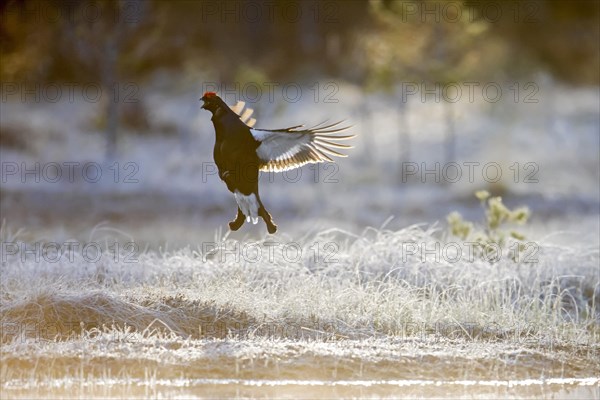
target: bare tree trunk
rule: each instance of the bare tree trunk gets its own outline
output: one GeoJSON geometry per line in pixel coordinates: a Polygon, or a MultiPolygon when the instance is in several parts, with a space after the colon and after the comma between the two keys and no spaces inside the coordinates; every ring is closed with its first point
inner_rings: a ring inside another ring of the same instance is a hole
{"type": "Polygon", "coordinates": [[[455,123],[455,119],[453,107],[450,102],[444,101],[444,104],[446,113],[446,130],[445,163],[456,162],[456,146],[455,123]]]}
{"type": "Polygon", "coordinates": [[[358,114],[360,115],[361,125],[361,134],[362,138],[363,146],[362,158],[366,163],[371,164],[373,160],[374,143],[373,138],[374,133],[373,130],[372,111],[369,105],[369,101],[367,100],[358,105],[358,114]]]}
{"type": "Polygon", "coordinates": [[[106,142],[106,152],[105,156],[107,160],[115,159],[117,147],[117,137],[119,121],[119,112],[120,88],[118,80],[117,64],[119,52],[120,30],[119,24],[106,42],[104,57],[101,57],[102,63],[102,76],[103,84],[108,101],[107,107],[106,142]]]}
{"type": "Polygon", "coordinates": [[[399,164],[398,167],[398,182],[403,182],[403,163],[411,161],[411,138],[408,120],[408,103],[401,101],[399,107],[397,108],[398,126],[398,135],[399,149],[398,154],[400,155],[398,159],[399,164]]]}
{"type": "Polygon", "coordinates": [[[108,161],[112,160],[116,157],[117,143],[117,136],[119,121],[119,106],[118,101],[115,100],[113,90],[117,90],[115,85],[113,88],[107,87],[107,92],[110,96],[107,107],[106,143],[106,152],[105,157],[108,161]]]}
{"type": "MultiPolygon", "coordinates": [[[[106,129],[105,133],[106,141],[106,149],[105,158],[110,159],[116,157],[119,122],[120,103],[122,99],[122,88],[119,81],[118,61],[127,33],[137,29],[144,14],[145,2],[136,0],[120,1],[106,3],[107,10],[116,7],[114,15],[108,12],[101,18],[97,18],[91,23],[82,19],[83,12],[77,12],[74,18],[65,19],[66,40],[69,45],[74,47],[79,58],[97,73],[104,98],[102,100],[108,103],[100,103],[106,106],[106,129]]],[[[76,6],[85,8],[85,4],[76,6]]]]}

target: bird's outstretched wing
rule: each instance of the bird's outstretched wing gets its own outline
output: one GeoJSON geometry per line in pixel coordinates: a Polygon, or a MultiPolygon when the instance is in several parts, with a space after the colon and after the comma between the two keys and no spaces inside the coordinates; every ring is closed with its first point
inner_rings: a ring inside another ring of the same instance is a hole
{"type": "Polygon", "coordinates": [[[344,157],[348,156],[333,149],[349,149],[353,146],[338,143],[338,141],[351,139],[355,135],[334,135],[351,127],[338,127],[343,121],[335,123],[328,125],[324,122],[308,129],[302,125],[281,129],[250,129],[253,136],[260,144],[257,149],[257,155],[261,161],[260,170],[265,171],[281,172],[299,167],[308,163],[333,162],[331,156],[344,157]]]}
{"type": "Polygon", "coordinates": [[[356,135],[346,135],[342,136],[334,134],[347,130],[351,127],[338,127],[343,121],[332,124],[326,125],[327,121],[310,128],[306,128],[302,125],[295,126],[282,129],[253,129],[257,119],[251,118],[253,110],[245,107],[244,101],[239,101],[231,109],[240,116],[240,120],[248,126],[252,135],[260,144],[257,149],[257,155],[261,161],[260,170],[265,171],[281,172],[299,167],[308,163],[333,162],[331,156],[348,157],[332,148],[348,149],[353,147],[348,145],[337,143],[338,141],[352,139],[356,135]]]}

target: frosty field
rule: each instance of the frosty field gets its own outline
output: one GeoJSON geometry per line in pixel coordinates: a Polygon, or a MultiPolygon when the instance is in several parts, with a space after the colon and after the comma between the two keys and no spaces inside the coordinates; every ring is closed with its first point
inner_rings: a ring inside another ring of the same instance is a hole
{"type": "MultiPolygon", "coordinates": [[[[2,397],[57,396],[145,396],[160,397],[283,396],[318,397],[343,396],[413,396],[486,398],[490,396],[538,397],[551,394],[560,398],[590,398],[598,395],[600,346],[598,338],[598,248],[583,244],[575,249],[542,244],[537,264],[516,264],[507,257],[494,264],[483,261],[440,262],[400,253],[400,243],[416,242],[432,246],[437,240],[430,232],[416,226],[397,231],[368,230],[358,237],[334,230],[303,239],[301,260],[291,263],[275,250],[272,258],[254,262],[259,247],[266,250],[264,241],[253,247],[255,252],[235,260],[236,253],[205,255],[191,247],[169,252],[151,251],[141,254],[135,263],[105,258],[94,266],[76,257],[72,262],[23,262],[13,255],[2,267],[2,397]],[[315,255],[312,246],[333,241],[343,244],[330,260],[315,255]]],[[[272,242],[291,243],[283,235],[266,244],[276,249],[272,242]]],[[[233,250],[236,241],[224,241],[233,250]]]]}
{"type": "MultiPolygon", "coordinates": [[[[504,178],[491,184],[479,171],[474,181],[440,182],[419,175],[403,180],[395,107],[383,96],[373,96],[371,113],[352,115],[358,135],[352,155],[336,167],[303,168],[301,178],[263,175],[260,191],[281,230],[268,238],[262,223],[228,234],[224,229],[235,211],[234,200],[204,162],[211,162],[212,132],[208,116],[196,111],[196,89],[165,98],[150,89],[145,98],[157,110],[153,118],[177,125],[179,134],[171,137],[126,135],[116,165],[102,161],[102,136],[80,130],[93,113],[86,104],[59,104],[31,107],[26,114],[19,104],[3,103],[2,126],[34,134],[45,130],[56,136],[52,141],[41,138],[28,152],[0,147],[3,163],[25,163],[96,162],[104,173],[101,182],[35,180],[19,174],[3,175],[0,284],[1,359],[1,398],[125,397],[152,398],[274,397],[303,398],[357,397],[450,398],[599,398],[600,354],[600,194],[598,190],[598,92],[554,86],[551,104],[456,104],[458,165],[498,163],[504,178]],[[519,228],[534,251],[516,261],[508,250],[493,262],[469,255],[469,246],[450,234],[445,215],[458,210],[466,219],[480,223],[484,211],[472,193],[482,188],[503,196],[508,207],[528,206],[532,213],[531,222],[519,228]],[[537,183],[524,181],[526,163],[535,163],[537,183]],[[136,165],[135,181],[125,181],[130,163],[136,165]]],[[[419,168],[443,164],[444,105],[411,103],[406,116],[411,127],[411,157],[419,168]]],[[[340,87],[347,105],[294,104],[281,111],[262,109],[262,115],[275,127],[290,121],[319,121],[323,115],[345,118],[362,103],[354,87],[340,87]]]]}
{"type": "Polygon", "coordinates": [[[600,1],[394,0],[179,0],[7,0],[0,5],[0,400],[11,399],[487,399],[600,399],[600,1]]]}

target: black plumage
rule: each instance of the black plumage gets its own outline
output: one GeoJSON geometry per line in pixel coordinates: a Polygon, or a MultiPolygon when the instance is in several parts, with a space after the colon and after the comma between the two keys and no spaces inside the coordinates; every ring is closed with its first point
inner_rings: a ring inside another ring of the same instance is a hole
{"type": "Polygon", "coordinates": [[[211,112],[216,138],[213,156],[219,172],[220,177],[235,196],[238,203],[237,218],[228,224],[231,230],[238,230],[243,224],[245,219],[256,223],[259,217],[263,218],[269,233],[275,233],[277,228],[261,201],[258,187],[259,171],[282,171],[299,167],[307,163],[333,161],[330,156],[346,157],[331,147],[342,149],[352,147],[336,141],[351,139],[353,135],[339,136],[333,134],[348,129],[348,127],[338,128],[340,122],[328,125],[323,123],[311,128],[305,128],[301,125],[283,129],[256,129],[252,127],[256,121],[250,118],[253,110],[247,109],[243,112],[243,102],[234,107],[238,113],[233,110],[218,96],[213,92],[208,92],[203,95],[203,108],[211,112]]]}

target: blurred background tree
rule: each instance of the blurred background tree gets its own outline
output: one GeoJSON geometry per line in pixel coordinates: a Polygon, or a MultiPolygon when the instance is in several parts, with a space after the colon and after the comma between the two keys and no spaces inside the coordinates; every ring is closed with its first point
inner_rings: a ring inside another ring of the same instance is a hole
{"type": "Polygon", "coordinates": [[[354,82],[381,86],[398,79],[426,79],[428,75],[443,73],[452,75],[480,73],[480,78],[488,78],[507,67],[512,74],[525,74],[540,66],[547,68],[559,78],[570,83],[598,84],[600,62],[597,49],[599,34],[598,26],[600,5],[594,1],[550,1],[536,0],[514,3],[496,18],[493,11],[500,3],[486,0],[465,1],[459,16],[457,2],[407,1],[281,1],[275,6],[269,1],[186,1],[92,0],[83,2],[31,0],[10,0],[0,4],[2,51],[1,77],[3,81],[52,81],[96,78],[103,67],[89,64],[90,52],[110,53],[97,43],[114,42],[111,47],[120,49],[115,57],[121,73],[141,79],[161,68],[180,69],[184,63],[191,63],[203,70],[211,69],[224,82],[233,80],[238,66],[244,63],[265,71],[267,76],[277,79],[296,77],[300,74],[337,77],[354,82]],[[410,12],[412,2],[418,10],[439,7],[441,18],[436,21],[435,15],[410,12]],[[88,42],[98,50],[64,45],[74,41],[88,42]]]}
{"type": "MultiPolygon", "coordinates": [[[[52,82],[96,82],[110,93],[123,95],[123,83],[134,81],[140,85],[160,71],[171,71],[174,75],[197,70],[197,75],[229,83],[239,78],[245,68],[264,79],[312,82],[325,77],[343,80],[360,85],[367,91],[391,90],[391,94],[399,98],[393,86],[402,80],[445,84],[477,79],[522,78],[543,69],[571,85],[600,85],[599,34],[600,3],[596,1],[533,1],[502,3],[488,0],[456,2],[374,0],[370,1],[315,1],[286,0],[274,3],[267,1],[224,1],[98,0],[82,1],[9,0],[1,3],[0,50],[1,59],[0,78],[3,82],[25,82],[29,84],[52,82]],[[436,10],[440,19],[421,10],[436,10]]],[[[103,127],[107,136],[107,153],[110,158],[116,148],[117,132],[124,116],[118,108],[124,105],[103,95],[103,127]]],[[[452,107],[449,103],[447,159],[453,159],[452,107]]],[[[399,120],[408,104],[399,104],[399,120]]],[[[145,112],[141,98],[141,116],[145,112]]]]}

